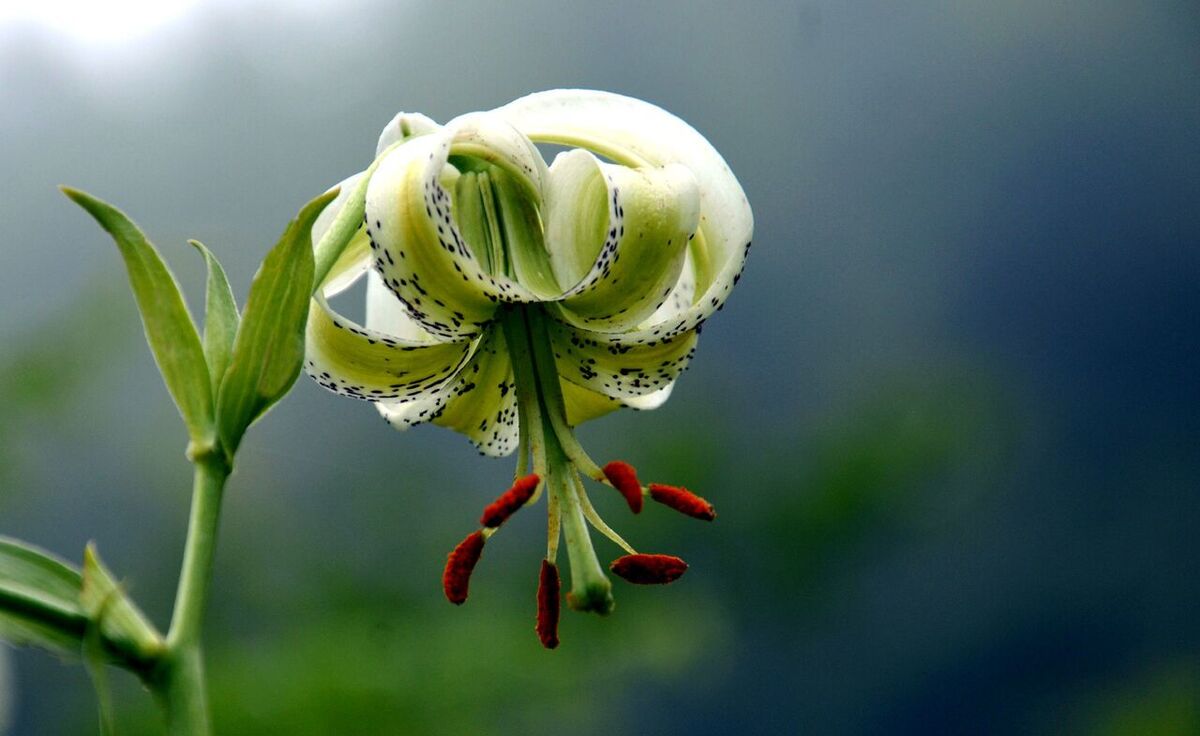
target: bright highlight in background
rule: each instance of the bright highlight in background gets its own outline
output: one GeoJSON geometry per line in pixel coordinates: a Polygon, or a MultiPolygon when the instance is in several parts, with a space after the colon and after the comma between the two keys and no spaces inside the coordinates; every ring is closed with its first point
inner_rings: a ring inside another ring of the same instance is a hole
{"type": "Polygon", "coordinates": [[[130,39],[144,34],[179,17],[196,4],[196,0],[0,0],[0,25],[23,21],[35,23],[83,40],[112,42],[130,39]]]}

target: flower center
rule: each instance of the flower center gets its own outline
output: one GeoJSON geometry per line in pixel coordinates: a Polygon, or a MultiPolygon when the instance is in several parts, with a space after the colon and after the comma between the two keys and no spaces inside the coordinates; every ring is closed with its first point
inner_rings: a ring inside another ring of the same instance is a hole
{"type": "MultiPolygon", "coordinates": [[[[618,460],[601,467],[582,449],[570,425],[548,322],[553,318],[541,303],[500,304],[492,328],[501,330],[512,365],[519,418],[520,446],[514,485],[483,511],[481,529],[469,535],[449,556],[443,580],[447,599],[459,605],[467,599],[469,578],[486,544],[508,517],[546,492],[548,517],[547,549],[539,574],[537,634],[546,648],[556,647],[560,580],[556,563],[560,541],[564,541],[569,561],[570,587],[565,598],[572,609],[607,614],[615,608],[611,582],[598,560],[588,528],[589,524],[626,552],[609,567],[620,577],[637,584],[663,584],[677,579],[688,567],[681,559],[667,555],[639,554],[598,515],[589,498],[581,475],[620,491],[634,514],[641,512],[646,497],[698,518],[712,520],[712,506],[684,489],[654,484],[643,488],[632,466],[618,460]]],[[[452,155],[452,213],[475,258],[491,276],[510,276],[532,291],[559,292],[550,265],[537,206],[505,170],[480,159],[452,155]]]]}

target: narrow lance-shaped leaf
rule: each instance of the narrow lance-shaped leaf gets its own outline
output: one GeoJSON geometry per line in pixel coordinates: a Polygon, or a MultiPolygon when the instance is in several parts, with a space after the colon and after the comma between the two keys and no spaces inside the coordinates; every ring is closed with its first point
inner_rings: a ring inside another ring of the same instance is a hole
{"type": "Polygon", "coordinates": [[[19,645],[33,645],[65,653],[78,653],[87,627],[87,617],[78,598],[83,584],[79,572],[48,553],[20,541],[0,537],[0,638],[19,645]]]}
{"type": "Polygon", "coordinates": [[[190,244],[198,250],[205,259],[207,270],[206,305],[203,340],[203,348],[211,378],[213,396],[217,395],[224,374],[229,364],[239,321],[237,306],[225,272],[215,255],[199,241],[189,240],[190,244]]]}
{"type": "Polygon", "coordinates": [[[202,443],[211,440],[213,425],[213,396],[201,341],[186,307],[175,279],[152,244],[129,218],[113,206],[79,190],[63,187],[61,191],[85,210],[113,237],[125,262],[131,285],[142,319],[147,339],[168,389],[176,403],[194,442],[202,443]]]}
{"type": "Polygon", "coordinates": [[[231,363],[219,391],[218,410],[220,439],[230,456],[235,452],[247,427],[264,413],[290,389],[299,374],[304,359],[304,335],[314,277],[314,260],[311,239],[312,224],[322,210],[338,193],[336,188],[312,200],[289,225],[278,243],[266,257],[252,283],[234,345],[231,363]]]}
{"type": "Polygon", "coordinates": [[[165,646],[162,636],[127,596],[100,560],[93,544],[89,544],[85,551],[80,601],[84,610],[105,641],[139,661],[150,663],[163,653],[165,646]]]}

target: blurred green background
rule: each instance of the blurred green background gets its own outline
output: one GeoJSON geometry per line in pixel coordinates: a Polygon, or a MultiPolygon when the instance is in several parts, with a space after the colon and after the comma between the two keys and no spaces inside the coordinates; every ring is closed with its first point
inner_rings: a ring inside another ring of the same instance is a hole
{"type": "MultiPolygon", "coordinates": [[[[68,2],[8,3],[0,13],[0,530],[78,560],[90,538],[155,621],[166,624],[179,562],[190,483],[183,430],[145,347],[116,249],[55,187],[66,182],[118,203],[156,240],[194,300],[202,294],[203,267],[184,238],[203,239],[225,262],[240,298],[259,259],[303,201],[369,162],[378,130],[400,108],[444,119],[547,87],[590,86],[648,98],[694,123],[726,157],[755,207],[757,246],[729,306],[706,327],[697,359],[663,410],[612,415],[581,431],[596,458],[627,458],[648,478],[686,484],[713,500],[721,516],[711,527],[653,508],[629,520],[615,495],[596,494],[600,510],[640,548],[683,555],[693,570],[666,589],[618,588],[618,612],[607,620],[564,613],[559,651],[543,652],[531,630],[543,516],[523,513],[486,553],[463,609],[446,605],[438,585],[445,555],[510,476],[510,462],[480,459],[463,439],[439,428],[392,433],[368,407],[327,394],[306,380],[248,436],[228,491],[207,639],[217,728],[224,734],[661,734],[1200,733],[1200,350],[1200,12],[1194,2],[672,2],[626,4],[505,2],[171,2],[113,29],[124,2],[72,13],[68,2]]],[[[94,700],[83,669],[38,652],[0,649],[0,732],[18,736],[96,732],[94,700]]],[[[156,733],[155,708],[131,677],[115,676],[121,734],[156,733]]]]}

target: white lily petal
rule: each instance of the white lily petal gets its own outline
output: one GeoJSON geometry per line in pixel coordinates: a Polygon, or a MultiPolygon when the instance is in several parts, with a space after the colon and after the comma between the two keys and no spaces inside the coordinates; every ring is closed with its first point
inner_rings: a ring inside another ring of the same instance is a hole
{"type": "Polygon", "coordinates": [[[481,453],[496,457],[510,455],[519,445],[519,429],[514,378],[505,340],[500,330],[488,330],[466,366],[451,381],[435,392],[412,400],[384,401],[376,405],[381,415],[396,428],[402,430],[422,423],[431,422],[466,435],[481,453]]]}
{"type": "MultiPolygon", "coordinates": [[[[652,316],[647,319],[645,324],[654,325],[676,318],[691,306],[695,293],[695,279],[690,251],[687,256],[679,278],[666,300],[652,316]]],[[[631,408],[644,411],[656,409],[665,403],[673,391],[674,380],[665,386],[648,395],[622,398],[621,403],[631,408]]]]}
{"type": "MultiPolygon", "coordinates": [[[[613,398],[622,399],[650,394],[669,385],[686,367],[694,352],[698,334],[695,329],[663,338],[647,339],[643,342],[618,342],[611,333],[596,332],[548,319],[546,323],[554,350],[559,374],[562,378],[613,398]]],[[[627,333],[638,337],[646,333],[627,333]]]]}
{"type": "Polygon", "coordinates": [[[535,148],[503,121],[476,114],[396,148],[384,158],[368,186],[366,202],[366,229],[375,258],[374,265],[386,284],[428,332],[449,339],[477,334],[491,319],[499,302],[536,301],[536,297],[510,278],[487,274],[454,221],[451,197],[440,178],[451,154],[479,158],[506,169],[533,191],[539,187],[542,176],[529,151],[541,162],[535,148]]]}
{"type": "Polygon", "coordinates": [[[450,394],[448,388],[444,387],[426,396],[408,400],[383,400],[374,404],[382,417],[397,430],[404,431],[411,427],[429,422],[441,412],[449,398],[450,394]]]}
{"type": "Polygon", "coordinates": [[[481,453],[495,457],[510,455],[519,445],[519,424],[514,374],[505,339],[501,329],[490,329],[484,335],[470,362],[459,374],[449,391],[449,396],[444,408],[433,420],[435,424],[449,428],[467,436],[481,453]]]}
{"type": "Polygon", "coordinates": [[[742,272],[752,233],[754,220],[743,190],[720,154],[693,127],[655,105],[621,95],[587,90],[556,90],[529,95],[494,110],[534,141],[587,148],[618,163],[633,166],[663,166],[674,162],[686,166],[695,176],[700,192],[700,227],[690,247],[695,264],[700,295],[687,311],[671,320],[655,325],[662,337],[685,333],[697,327],[723,303],[742,272]]]}
{"type": "Polygon", "coordinates": [[[376,150],[376,158],[380,155],[389,147],[395,143],[437,131],[441,127],[434,121],[421,113],[411,113],[399,112],[383,129],[379,137],[376,150]]]}
{"type": "Polygon", "coordinates": [[[477,341],[436,342],[408,340],[360,326],[333,311],[322,295],[312,298],[306,333],[306,372],[324,387],[337,393],[369,401],[419,397],[440,389],[454,378],[471,357],[477,341]]]}
{"type": "Polygon", "coordinates": [[[672,381],[663,387],[649,394],[641,396],[626,397],[621,400],[621,403],[628,407],[638,410],[650,410],[657,409],[665,403],[673,392],[675,382],[672,381]]]}
{"type": "Polygon", "coordinates": [[[540,205],[548,172],[548,167],[533,142],[519,130],[501,117],[488,113],[475,112],[462,115],[450,121],[445,127],[453,131],[453,146],[452,155],[468,157],[498,166],[516,178],[534,203],[540,205]]]}
{"type": "Polygon", "coordinates": [[[399,301],[384,284],[380,275],[372,270],[367,273],[365,322],[367,328],[404,340],[416,342],[438,342],[439,340],[427,332],[412,318],[399,301]]]}
{"type": "Polygon", "coordinates": [[[349,288],[368,272],[371,262],[371,252],[367,235],[364,228],[360,228],[354,235],[329,271],[321,287],[322,292],[328,299],[349,288]]]}
{"type": "Polygon", "coordinates": [[[677,318],[691,307],[694,302],[696,289],[693,260],[689,250],[685,254],[684,262],[674,286],[658,309],[640,325],[638,329],[644,329],[650,326],[657,325],[677,318]]]}
{"type": "Polygon", "coordinates": [[[562,318],[593,330],[612,332],[628,330],[654,313],[665,301],[677,281],[688,250],[687,244],[697,225],[699,213],[699,193],[690,170],[679,164],[638,169],[602,163],[587,151],[576,149],[558,156],[551,169],[546,221],[546,239],[558,281],[574,285],[561,296],[562,318]]]}
{"type": "Polygon", "coordinates": [[[567,421],[570,426],[577,426],[582,423],[610,413],[620,408],[628,399],[620,401],[567,380],[560,380],[564,401],[567,421]]]}

